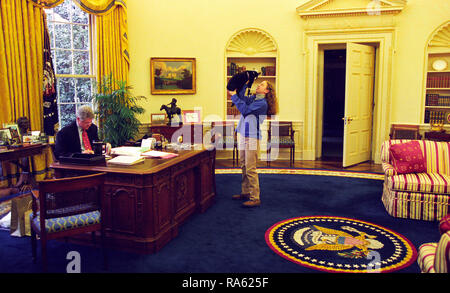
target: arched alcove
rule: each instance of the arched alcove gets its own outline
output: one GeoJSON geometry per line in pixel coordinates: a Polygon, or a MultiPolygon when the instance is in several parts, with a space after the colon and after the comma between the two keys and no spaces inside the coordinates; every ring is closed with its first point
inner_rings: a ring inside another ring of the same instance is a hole
{"type": "Polygon", "coordinates": [[[424,109],[422,122],[426,124],[443,124],[450,127],[450,21],[447,21],[432,32],[426,45],[424,79],[424,109]]]}
{"type": "MultiPolygon", "coordinates": [[[[266,80],[272,84],[277,91],[278,69],[278,47],[273,37],[265,31],[257,28],[247,28],[239,31],[231,36],[225,48],[225,63],[226,77],[225,84],[236,73],[247,70],[254,70],[261,73],[257,81],[253,83],[252,91],[256,87],[257,83],[266,80]]],[[[227,119],[236,120],[235,116],[239,114],[236,108],[232,107],[231,98],[227,92],[226,107],[225,105],[227,119]]]]}

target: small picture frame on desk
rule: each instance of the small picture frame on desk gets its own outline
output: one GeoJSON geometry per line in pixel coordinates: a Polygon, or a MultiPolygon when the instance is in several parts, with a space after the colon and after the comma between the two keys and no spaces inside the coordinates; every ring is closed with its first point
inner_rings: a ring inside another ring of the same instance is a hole
{"type": "Polygon", "coordinates": [[[10,129],[11,138],[9,138],[15,141],[15,142],[20,143],[20,138],[21,136],[19,128],[17,124],[15,123],[3,123],[3,128],[7,128],[10,129]]]}
{"type": "Polygon", "coordinates": [[[33,136],[31,135],[24,135],[23,138],[23,143],[25,144],[29,144],[33,142],[33,136]]]}
{"type": "Polygon", "coordinates": [[[154,113],[152,114],[151,115],[151,124],[152,126],[157,125],[165,125],[167,122],[167,118],[165,113],[154,113]]]}
{"type": "Polygon", "coordinates": [[[12,139],[12,135],[10,129],[8,128],[1,128],[0,131],[0,141],[4,142],[8,141],[12,139]]]}
{"type": "Polygon", "coordinates": [[[182,110],[183,123],[201,123],[201,111],[199,110],[182,110]]]}

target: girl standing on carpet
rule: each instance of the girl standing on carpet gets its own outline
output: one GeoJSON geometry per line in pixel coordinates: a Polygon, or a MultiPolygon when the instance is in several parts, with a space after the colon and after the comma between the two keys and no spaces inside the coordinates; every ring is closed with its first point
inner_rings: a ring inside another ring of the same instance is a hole
{"type": "Polygon", "coordinates": [[[245,96],[248,85],[244,85],[242,89],[237,93],[234,91],[229,91],[232,101],[241,114],[236,130],[238,134],[238,145],[240,165],[242,170],[242,174],[241,193],[237,195],[232,196],[233,199],[245,200],[243,207],[255,207],[260,205],[260,193],[259,180],[257,170],[257,165],[259,149],[259,141],[261,138],[260,126],[268,115],[276,115],[278,108],[274,87],[268,81],[263,81],[257,86],[255,95],[245,96]]]}

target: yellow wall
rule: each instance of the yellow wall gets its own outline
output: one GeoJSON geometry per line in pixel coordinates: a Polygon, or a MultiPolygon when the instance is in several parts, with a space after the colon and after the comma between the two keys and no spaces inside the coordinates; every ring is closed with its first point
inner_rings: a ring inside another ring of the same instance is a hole
{"type": "Polygon", "coordinates": [[[256,27],[267,32],[276,40],[280,54],[279,68],[283,75],[279,82],[280,114],[287,119],[299,120],[299,111],[303,106],[303,88],[301,84],[301,42],[300,19],[296,14],[297,0],[251,0],[128,0],[128,20],[130,59],[130,82],[134,87],[134,94],[147,96],[148,100],[144,105],[147,111],[141,122],[149,122],[149,114],[159,112],[160,105],[169,103],[172,97],[177,98],[180,109],[192,109],[202,106],[203,116],[215,114],[224,120],[225,110],[225,48],[232,35],[244,28],[256,27]],[[193,95],[150,95],[150,57],[195,57],[197,66],[197,93],[193,95]]]}
{"type": "MultiPolygon", "coordinates": [[[[192,109],[202,106],[203,116],[216,114],[224,119],[225,79],[225,68],[224,49],[231,36],[242,29],[254,27],[268,32],[276,41],[279,49],[279,68],[278,91],[280,110],[280,120],[304,121],[304,99],[305,95],[303,69],[304,58],[302,50],[302,25],[304,21],[296,14],[296,8],[307,1],[291,0],[163,0],[128,0],[128,33],[130,56],[130,83],[134,88],[134,95],[145,95],[148,99],[143,105],[148,112],[140,118],[143,123],[150,122],[150,113],[158,113],[161,105],[169,103],[172,97],[177,98],[180,109],[192,109]],[[197,62],[197,93],[193,95],[150,95],[150,57],[195,57],[197,62]]],[[[419,123],[422,109],[425,50],[426,43],[431,33],[440,25],[449,19],[450,11],[450,0],[408,0],[406,8],[396,16],[397,32],[392,85],[391,122],[419,123]]]]}

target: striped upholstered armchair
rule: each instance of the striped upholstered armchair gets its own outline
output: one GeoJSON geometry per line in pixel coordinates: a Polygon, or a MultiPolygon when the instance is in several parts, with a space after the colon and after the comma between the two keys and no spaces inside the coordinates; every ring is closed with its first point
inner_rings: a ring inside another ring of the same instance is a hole
{"type": "Polygon", "coordinates": [[[441,235],[439,242],[435,243],[436,242],[422,244],[419,248],[419,251],[417,261],[422,273],[450,273],[450,214],[441,219],[440,223],[439,228],[441,235]]]}
{"type": "Polygon", "coordinates": [[[382,201],[387,211],[391,216],[405,218],[433,221],[438,221],[449,213],[450,185],[450,145],[446,142],[441,142],[422,140],[388,140],[383,143],[381,149],[381,159],[385,176],[382,201]]]}

